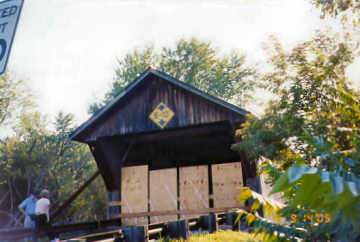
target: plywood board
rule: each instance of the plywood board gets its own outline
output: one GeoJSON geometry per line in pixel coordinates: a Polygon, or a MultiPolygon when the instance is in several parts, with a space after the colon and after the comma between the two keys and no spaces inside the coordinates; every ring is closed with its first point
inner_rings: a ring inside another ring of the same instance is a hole
{"type": "MultiPolygon", "coordinates": [[[[175,167],[170,169],[166,169],[156,170],[150,171],[150,212],[157,211],[172,211],[177,210],[177,172],[175,167]]],[[[150,217],[150,223],[157,223],[169,221],[173,221],[177,219],[177,215],[169,215],[167,216],[156,216],[150,217]]]]}
{"type": "Polygon", "coordinates": [[[241,204],[235,199],[240,192],[239,188],[243,186],[243,180],[241,162],[234,162],[236,163],[231,163],[212,165],[212,178],[213,190],[214,206],[215,208],[228,207],[233,207],[241,204]]]}
{"type": "MultiPolygon", "coordinates": [[[[208,173],[208,166],[193,166],[191,167],[183,167],[179,168],[179,182],[180,188],[179,186],[180,204],[180,210],[184,210],[204,208],[209,208],[209,196],[208,173]]],[[[181,218],[195,217],[197,215],[181,215],[181,218]]]]}
{"type": "MultiPolygon", "coordinates": [[[[121,201],[121,213],[129,213],[148,212],[148,166],[134,166],[132,167],[128,167],[122,168],[121,201]]],[[[122,219],[122,224],[126,226],[133,225],[145,225],[148,221],[148,217],[142,218],[122,219]]]]}

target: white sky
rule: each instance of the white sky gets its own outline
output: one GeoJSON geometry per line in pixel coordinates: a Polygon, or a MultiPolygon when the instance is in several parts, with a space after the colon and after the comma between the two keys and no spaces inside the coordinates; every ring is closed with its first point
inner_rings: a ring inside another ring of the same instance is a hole
{"type": "Polygon", "coordinates": [[[308,0],[178,0],[25,0],[7,70],[13,71],[29,85],[36,93],[41,111],[52,116],[60,110],[74,114],[79,123],[88,119],[87,108],[96,98],[102,98],[113,80],[116,58],[151,41],[157,47],[172,44],[181,37],[189,38],[194,37],[211,42],[222,51],[237,49],[247,54],[249,59],[256,61],[263,59],[262,43],[268,39],[269,34],[275,34],[285,45],[292,45],[298,41],[309,39],[320,23],[319,12],[310,5],[308,0]]]}

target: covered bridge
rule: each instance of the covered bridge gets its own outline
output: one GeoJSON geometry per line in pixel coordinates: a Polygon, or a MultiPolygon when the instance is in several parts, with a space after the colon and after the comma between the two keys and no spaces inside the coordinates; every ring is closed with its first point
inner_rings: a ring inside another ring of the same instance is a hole
{"type": "MultiPolygon", "coordinates": [[[[235,142],[234,131],[244,122],[247,111],[209,95],[195,88],[150,67],[142,74],[111,102],[72,133],[71,139],[88,144],[95,159],[108,191],[108,217],[114,217],[123,214],[159,211],[186,210],[217,207],[230,207],[238,205],[235,198],[239,192],[238,187],[249,183],[256,175],[256,167],[247,162],[243,153],[233,151],[229,148],[235,142]]],[[[122,220],[124,225],[153,223],[177,218],[173,215],[167,216],[156,216],[122,220]]]]}

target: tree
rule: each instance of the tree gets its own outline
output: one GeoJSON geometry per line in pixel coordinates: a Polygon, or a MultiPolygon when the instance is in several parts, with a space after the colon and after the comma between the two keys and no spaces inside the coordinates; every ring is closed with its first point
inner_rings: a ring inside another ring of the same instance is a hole
{"type": "MultiPolygon", "coordinates": [[[[252,126],[247,127],[249,132],[254,133],[251,138],[241,144],[252,151],[251,158],[255,160],[266,151],[266,157],[273,159],[281,158],[283,150],[289,146],[285,144],[291,137],[293,147],[301,150],[302,142],[298,143],[293,137],[302,135],[304,124],[316,134],[321,134],[326,131],[326,127],[330,121],[325,117],[321,122],[325,126],[317,130],[312,127],[311,118],[314,120],[321,117],[311,117],[325,111],[329,113],[329,103],[334,99],[334,90],[332,87],[348,83],[345,73],[346,67],[351,64],[354,58],[352,55],[353,47],[351,39],[348,37],[342,40],[334,36],[330,37],[319,32],[312,40],[297,45],[290,53],[286,53],[277,39],[272,37],[272,46],[269,64],[273,67],[273,71],[263,74],[259,81],[266,90],[272,93],[275,97],[270,103],[263,118],[261,119],[251,118],[252,126]],[[255,131],[262,128],[261,132],[255,131]],[[262,144],[261,147],[254,144],[262,144]],[[254,134],[260,135],[259,137],[254,134]]],[[[246,134],[242,138],[249,138],[246,134]]]]}
{"type": "MultiPolygon", "coordinates": [[[[0,78],[0,127],[6,131],[0,138],[0,210],[2,214],[10,213],[11,221],[0,221],[0,224],[6,226],[19,225],[21,217],[17,209],[18,204],[29,195],[30,191],[38,192],[45,187],[51,191],[51,200],[54,208],[59,205],[66,199],[95,172],[97,168],[91,154],[86,146],[72,142],[68,138],[70,133],[74,130],[73,121],[73,116],[69,114],[59,113],[54,124],[55,130],[49,128],[49,124],[45,116],[36,110],[33,101],[32,93],[21,80],[16,80],[15,74],[5,73],[0,78]]],[[[97,179],[74,201],[68,209],[63,212],[59,219],[76,221],[94,219],[100,219],[105,217],[105,189],[101,180],[97,179]]]]}
{"type": "MultiPolygon", "coordinates": [[[[31,190],[37,192],[44,188],[50,189],[51,194],[52,209],[56,208],[69,197],[95,172],[97,168],[91,154],[86,146],[78,143],[71,142],[68,137],[74,128],[72,124],[73,116],[69,114],[59,113],[56,118],[55,125],[55,130],[49,130],[46,121],[40,113],[35,113],[23,115],[20,123],[16,128],[16,136],[5,138],[0,145],[0,171],[1,175],[0,180],[0,184],[7,184],[10,199],[8,205],[2,205],[3,210],[7,207],[15,216],[17,213],[17,204],[27,196],[31,190]]],[[[91,184],[88,190],[82,194],[72,203],[71,207],[64,211],[59,219],[74,221],[105,218],[105,188],[98,178],[95,183],[91,184]]]]}
{"type": "MultiPolygon", "coordinates": [[[[300,232],[285,226],[270,224],[265,221],[250,219],[258,229],[269,232],[287,233],[289,237],[300,236],[308,240],[315,239],[327,240],[332,239],[340,239],[355,240],[360,236],[359,223],[360,164],[359,141],[360,121],[359,123],[360,97],[359,92],[350,88],[348,79],[345,74],[346,67],[353,62],[353,46],[350,38],[339,39],[335,37],[318,33],[314,39],[298,45],[289,53],[284,50],[277,40],[273,40],[273,55],[269,58],[274,70],[262,76],[263,83],[276,97],[270,104],[263,118],[250,117],[242,130],[237,131],[243,140],[232,147],[236,149],[243,149],[247,151],[250,158],[253,162],[261,162],[260,171],[269,175],[269,182],[274,185],[272,193],[282,192],[287,201],[286,206],[277,213],[290,221],[293,228],[304,228],[306,232],[300,232]],[[316,223],[309,220],[321,215],[328,218],[327,222],[316,223]],[[295,216],[297,220],[290,220],[295,216]]],[[[265,202],[263,207],[266,214],[277,209],[265,202]]],[[[254,211],[265,200],[258,199],[254,211]]],[[[252,196],[250,192],[241,197],[245,200],[252,196]]]]}
{"type": "Polygon", "coordinates": [[[6,72],[0,76],[0,125],[3,126],[11,120],[11,118],[17,118],[21,113],[34,107],[34,103],[32,101],[32,97],[22,81],[14,79],[14,74],[10,74],[9,72],[6,72]]]}
{"type": "MultiPolygon", "coordinates": [[[[48,152],[54,151],[51,154],[51,160],[52,164],[51,173],[55,186],[54,188],[56,200],[54,201],[58,206],[68,198],[87,180],[96,172],[97,168],[96,164],[87,146],[70,140],[69,135],[74,131],[73,120],[73,115],[60,112],[56,117],[55,124],[55,131],[48,137],[50,146],[48,152]]],[[[106,197],[105,198],[106,191],[103,182],[100,177],[87,187],[87,188],[77,199],[73,201],[70,207],[65,210],[57,220],[63,220],[80,221],[105,219],[106,197]]]]}
{"type": "Polygon", "coordinates": [[[117,61],[118,66],[115,71],[115,82],[113,82],[111,90],[106,93],[105,98],[102,102],[92,104],[89,109],[89,113],[94,113],[116,96],[140,74],[150,66],[156,66],[158,70],[162,71],[179,80],[194,86],[207,93],[218,97],[228,101],[234,101],[240,105],[244,105],[249,96],[247,96],[248,92],[254,88],[254,69],[245,66],[245,56],[237,52],[233,51],[228,55],[220,56],[217,50],[213,48],[209,42],[202,42],[194,38],[190,40],[180,39],[174,48],[164,47],[157,53],[153,46],[148,46],[140,50],[135,50],[117,61]]]}
{"type": "MultiPolygon", "coordinates": [[[[317,7],[318,7],[322,10],[323,16],[329,15],[335,17],[343,14],[349,12],[356,15],[358,19],[360,17],[359,13],[360,5],[359,1],[355,0],[312,0],[313,4],[317,7]]],[[[355,24],[360,24],[360,22],[355,22],[355,24]]],[[[359,21],[359,19],[355,20],[359,21]]]]}

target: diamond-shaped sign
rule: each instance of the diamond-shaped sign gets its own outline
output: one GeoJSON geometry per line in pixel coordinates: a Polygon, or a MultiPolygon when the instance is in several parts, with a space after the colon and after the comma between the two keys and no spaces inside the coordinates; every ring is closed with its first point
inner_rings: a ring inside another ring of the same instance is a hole
{"type": "Polygon", "coordinates": [[[157,105],[157,106],[149,116],[150,119],[162,129],[170,122],[174,115],[174,112],[168,107],[163,103],[161,101],[161,103],[157,105]]]}

